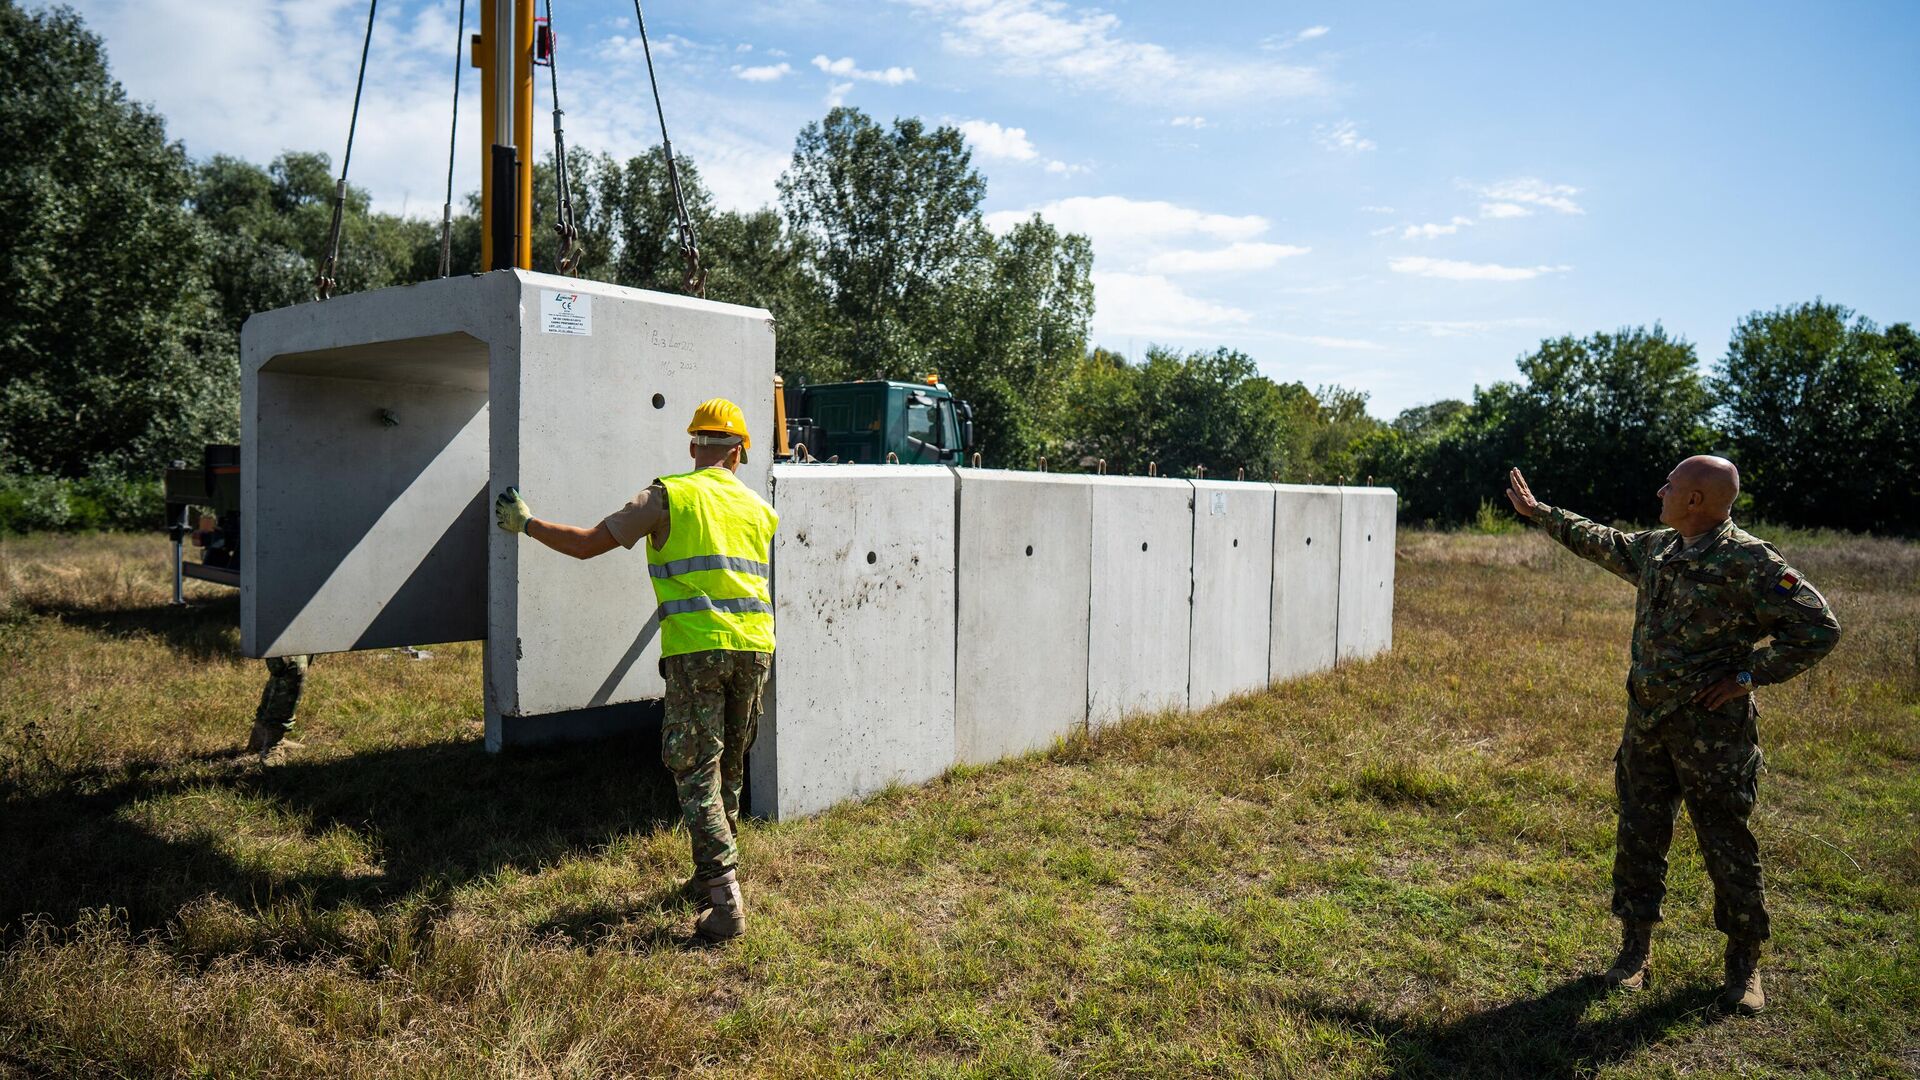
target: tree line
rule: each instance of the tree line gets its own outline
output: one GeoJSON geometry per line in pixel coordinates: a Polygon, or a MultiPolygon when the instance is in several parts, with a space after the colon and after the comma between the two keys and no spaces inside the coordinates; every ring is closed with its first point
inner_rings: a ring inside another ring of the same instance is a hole
{"type": "MultiPolygon", "coordinates": [[[[1604,518],[1646,520],[1660,476],[1684,453],[1718,449],[1743,465],[1752,512],[1780,521],[1915,532],[1918,354],[1910,326],[1879,327],[1824,300],[1751,316],[1736,327],[1726,359],[1704,375],[1693,347],[1655,327],[1548,340],[1519,360],[1519,379],[1375,420],[1360,391],[1269,379],[1245,352],[1151,348],[1137,361],[1088,345],[1094,253],[1089,241],[1034,216],[997,235],[983,223],[986,184],[957,128],[836,108],[799,132],[774,205],[749,212],[716,209],[692,159],[674,162],[706,267],[709,298],[769,308],[777,316],[776,366],[790,382],[937,374],[974,407],[979,448],[990,465],[1315,482],[1373,480],[1398,487],[1407,520],[1451,524],[1474,520],[1510,462],[1530,469],[1544,497],[1604,518]]],[[[0,220],[0,524],[147,524],[145,507],[116,516],[168,461],[238,434],[238,329],[251,313],[309,300],[330,217],[335,178],[327,154],[292,150],[263,165],[224,155],[196,162],[112,79],[100,41],[67,9],[34,13],[0,2],[0,220]]],[[[570,153],[567,171],[584,253],[582,277],[677,292],[683,273],[665,155],[658,146],[623,161],[592,151],[570,153]]],[[[338,292],[422,281],[439,273],[440,223],[373,211],[366,191],[349,187],[338,292]]],[[[555,265],[553,161],[536,163],[534,266],[555,265]]],[[[481,222],[470,195],[451,231],[452,273],[478,271],[481,222]]]]}

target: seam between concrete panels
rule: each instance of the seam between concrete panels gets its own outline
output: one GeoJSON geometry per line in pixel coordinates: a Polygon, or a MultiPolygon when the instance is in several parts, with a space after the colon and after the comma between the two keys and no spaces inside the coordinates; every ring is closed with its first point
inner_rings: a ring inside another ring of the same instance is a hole
{"type": "Polygon", "coordinates": [[[952,728],[953,760],[950,765],[959,763],[961,755],[959,724],[961,715],[959,693],[961,675],[958,658],[961,633],[960,600],[962,593],[961,576],[962,570],[961,549],[962,521],[961,476],[956,466],[946,466],[952,482],[953,521],[952,536],[953,558],[953,592],[952,607],[954,633],[951,645],[951,656],[953,716],[952,728]]]}
{"type": "Polygon", "coordinates": [[[1336,558],[1334,600],[1334,648],[1333,668],[1343,666],[1344,658],[1340,643],[1342,613],[1341,609],[1344,595],[1344,578],[1347,568],[1343,552],[1347,542],[1344,513],[1346,491],[1344,487],[1336,487],[1337,501],[1337,519],[1340,525],[1339,542],[1336,546],[1336,558]]]}
{"type": "Polygon", "coordinates": [[[1269,632],[1267,647],[1267,662],[1268,670],[1267,687],[1271,688],[1276,682],[1274,669],[1275,641],[1278,620],[1276,616],[1278,601],[1278,586],[1280,582],[1280,567],[1278,517],[1280,502],[1278,487],[1268,484],[1273,501],[1271,528],[1268,545],[1270,570],[1268,614],[1269,632]]]}
{"type": "Polygon", "coordinates": [[[1192,672],[1194,664],[1193,632],[1196,615],[1195,593],[1196,589],[1196,576],[1195,567],[1199,554],[1197,546],[1197,512],[1198,487],[1192,480],[1182,480],[1188,484],[1189,524],[1189,594],[1187,603],[1189,619],[1188,656],[1186,688],[1186,708],[1188,712],[1194,711],[1194,702],[1192,694],[1192,672]]]}

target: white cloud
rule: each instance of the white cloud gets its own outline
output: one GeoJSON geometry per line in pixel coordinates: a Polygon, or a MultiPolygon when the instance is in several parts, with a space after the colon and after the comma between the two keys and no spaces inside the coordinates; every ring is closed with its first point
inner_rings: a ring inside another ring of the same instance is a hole
{"type": "Polygon", "coordinates": [[[1397,273],[1459,281],[1491,281],[1506,282],[1527,280],[1544,275],[1569,271],[1571,267],[1563,265],[1555,266],[1513,267],[1489,263],[1478,263],[1418,256],[1409,256],[1390,259],[1388,268],[1397,273]]]}
{"type": "Polygon", "coordinates": [[[1403,239],[1433,239],[1440,236],[1456,234],[1461,227],[1473,225],[1472,219],[1455,215],[1448,224],[1432,223],[1406,226],[1402,234],[1403,239]]]}
{"type": "Polygon", "coordinates": [[[1320,125],[1316,127],[1316,138],[1320,145],[1327,150],[1352,153],[1370,151],[1376,148],[1376,144],[1371,140],[1360,135],[1353,121],[1344,119],[1333,125],[1320,125]]]}
{"type": "Polygon", "coordinates": [[[1321,95],[1328,88],[1313,68],[1279,63],[1271,58],[1175,52],[1158,44],[1128,38],[1121,33],[1121,19],[1112,13],[1053,0],[903,0],[910,5],[945,21],[944,45],[962,56],[990,58],[1004,70],[1021,75],[1040,72],[1079,88],[1138,101],[1243,102],[1321,95]]]}
{"type": "Polygon", "coordinates": [[[1303,42],[1319,38],[1330,32],[1330,27],[1323,25],[1316,25],[1303,30],[1293,39],[1297,42],[1303,42]]]}
{"type": "MultiPolygon", "coordinates": [[[[1586,211],[1571,199],[1583,189],[1568,185],[1549,183],[1535,177],[1521,177],[1489,185],[1478,189],[1480,195],[1497,203],[1512,204],[1549,209],[1565,214],[1580,215],[1586,211]]],[[[1509,211],[1501,216],[1522,216],[1509,211]]]]}
{"type": "Polygon", "coordinates": [[[1157,273],[1170,274],[1201,272],[1248,271],[1269,268],[1283,259],[1306,254],[1312,249],[1302,246],[1267,243],[1237,242],[1222,248],[1206,250],[1180,249],[1161,252],[1147,259],[1143,265],[1146,270],[1157,273]]]}
{"type": "Polygon", "coordinates": [[[1236,216],[1199,211],[1167,202],[1111,196],[1079,196],[1053,201],[1031,210],[1003,211],[985,215],[988,226],[1001,233],[1038,212],[1059,229],[1088,235],[1102,255],[1124,257],[1129,251],[1137,255],[1170,241],[1199,236],[1226,243],[1254,239],[1270,228],[1268,220],[1257,215],[1236,216]]]}
{"type": "Polygon", "coordinates": [[[753,51],[754,46],[749,43],[740,43],[736,45],[735,50],[738,53],[747,53],[753,51]]]}
{"type": "Polygon", "coordinates": [[[1438,320],[1416,321],[1406,324],[1408,328],[1425,333],[1429,336],[1440,338],[1481,336],[1507,329],[1540,328],[1549,325],[1548,320],[1537,317],[1514,317],[1510,318],[1483,320],[1438,320]]]}
{"type": "MultiPolygon", "coordinates": [[[[599,46],[597,54],[600,58],[621,63],[644,63],[649,49],[655,61],[676,56],[680,52],[683,39],[663,38],[645,42],[637,35],[630,36],[616,34],[608,37],[599,46]]],[[[469,15],[469,27],[472,32],[477,32],[477,24],[469,15]]]]}
{"type": "Polygon", "coordinates": [[[1045,171],[1050,174],[1066,176],[1077,175],[1088,171],[1088,166],[1072,164],[1058,160],[1049,160],[1045,166],[1045,171]]]}
{"type": "Polygon", "coordinates": [[[1369,235],[1376,237],[1390,235],[1394,233],[1398,230],[1398,226],[1388,225],[1370,230],[1369,235]]]}
{"type": "Polygon", "coordinates": [[[1393,214],[1397,212],[1394,207],[1381,205],[1366,205],[1358,208],[1360,212],[1378,214],[1393,214]]]}
{"type": "Polygon", "coordinates": [[[1199,129],[1209,126],[1205,117],[1196,115],[1176,116],[1169,121],[1172,127],[1184,127],[1199,129]]]}
{"type": "Polygon", "coordinates": [[[1280,339],[1329,349],[1357,351],[1376,351],[1385,348],[1380,343],[1365,339],[1348,338],[1320,335],[1277,334],[1280,339]]]}
{"type": "Polygon", "coordinates": [[[830,83],[827,95],[824,100],[828,108],[836,108],[844,104],[848,95],[855,85],[851,82],[836,82],[830,83]]]}
{"type": "Polygon", "coordinates": [[[1003,126],[993,122],[975,119],[961,122],[958,127],[971,145],[985,158],[1018,161],[1030,161],[1037,157],[1038,153],[1023,128],[1003,126]]]}
{"type": "Polygon", "coordinates": [[[778,64],[746,67],[735,66],[731,69],[738,79],[750,82],[769,82],[776,81],[791,73],[793,68],[788,64],[783,62],[778,64]]]}
{"type": "Polygon", "coordinates": [[[1162,275],[1095,271],[1091,276],[1096,295],[1092,331],[1098,336],[1186,337],[1219,335],[1224,328],[1251,322],[1252,313],[1191,295],[1162,275]]]}
{"type": "Polygon", "coordinates": [[[1516,203],[1508,202],[1483,203],[1480,208],[1481,215],[1488,219],[1503,219],[1527,217],[1532,215],[1533,211],[1527,207],[1516,203]]]}
{"type": "Polygon", "coordinates": [[[915,81],[917,77],[912,68],[894,66],[876,70],[860,69],[853,58],[847,56],[833,61],[824,55],[816,55],[811,62],[816,68],[830,75],[845,79],[876,82],[895,86],[915,81]]]}

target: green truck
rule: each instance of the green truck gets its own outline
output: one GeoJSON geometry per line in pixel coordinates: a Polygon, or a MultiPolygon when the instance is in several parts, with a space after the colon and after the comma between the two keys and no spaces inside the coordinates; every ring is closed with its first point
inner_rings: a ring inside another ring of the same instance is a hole
{"type": "Polygon", "coordinates": [[[869,380],[783,387],[775,393],[782,410],[780,458],[847,463],[885,463],[962,465],[975,443],[971,405],[956,398],[934,375],[921,382],[869,380]]]}

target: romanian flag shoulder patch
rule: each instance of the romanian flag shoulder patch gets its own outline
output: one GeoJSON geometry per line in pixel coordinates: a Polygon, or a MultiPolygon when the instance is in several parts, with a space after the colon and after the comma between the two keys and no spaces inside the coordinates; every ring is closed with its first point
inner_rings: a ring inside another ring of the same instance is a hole
{"type": "Polygon", "coordinates": [[[1772,588],[1776,595],[1785,596],[1791,596],[1801,583],[1801,578],[1795,570],[1787,569],[1772,588]]]}

